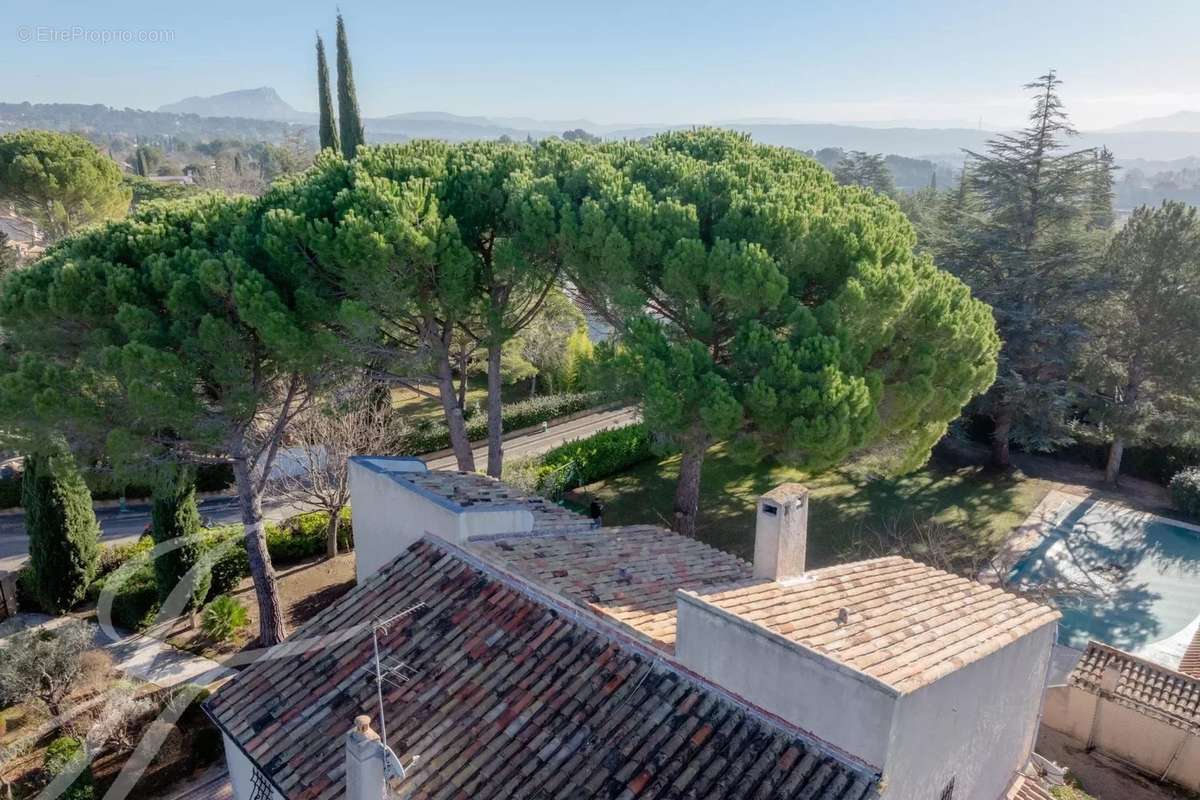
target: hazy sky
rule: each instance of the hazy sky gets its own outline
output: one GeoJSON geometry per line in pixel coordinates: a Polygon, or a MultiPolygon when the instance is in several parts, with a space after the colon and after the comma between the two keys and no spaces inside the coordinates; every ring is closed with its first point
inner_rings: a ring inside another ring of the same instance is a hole
{"type": "MultiPolygon", "coordinates": [[[[1080,128],[1096,128],[1200,106],[1200,0],[1091,0],[808,2],[642,0],[575,3],[561,0],[419,3],[378,0],[340,0],[349,31],[360,102],[367,116],[427,110],[551,119],[586,117],[602,122],[692,122],[754,117],[785,117],[811,121],[925,120],[941,124],[1010,125],[1020,120],[1028,106],[1020,85],[1053,66],[1065,81],[1064,100],[1080,128]]],[[[150,109],[185,97],[267,85],[300,110],[316,109],[312,42],[318,29],[332,46],[335,3],[304,0],[219,0],[88,2],[77,0],[0,0],[0,101],[100,103],[150,109]],[[100,43],[80,40],[115,35],[168,41],[100,43]]]]}

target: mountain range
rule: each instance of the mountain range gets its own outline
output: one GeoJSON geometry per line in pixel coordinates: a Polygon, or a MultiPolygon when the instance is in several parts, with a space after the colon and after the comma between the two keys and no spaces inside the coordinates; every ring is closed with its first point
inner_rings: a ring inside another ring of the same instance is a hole
{"type": "MultiPolygon", "coordinates": [[[[875,123],[848,124],[814,123],[771,118],[695,124],[714,124],[751,134],[757,141],[805,150],[833,147],[940,160],[961,160],[964,150],[980,150],[996,132],[972,127],[930,127],[924,123],[898,124],[890,127],[875,123]]],[[[586,119],[543,120],[529,117],[466,116],[436,111],[416,111],[365,119],[368,138],[373,141],[401,141],[412,138],[438,138],[454,141],[508,137],[514,139],[539,139],[580,128],[608,139],[637,139],[666,130],[691,128],[692,124],[630,123],[599,123],[586,119]]],[[[1122,160],[1143,159],[1161,161],[1200,156],[1200,112],[1182,111],[1171,115],[1134,121],[1107,130],[1083,132],[1074,142],[1080,148],[1107,146],[1122,160]]],[[[191,97],[159,107],[158,112],[213,118],[239,118],[310,125],[316,122],[316,113],[297,110],[269,86],[202,97],[191,97]]]]}

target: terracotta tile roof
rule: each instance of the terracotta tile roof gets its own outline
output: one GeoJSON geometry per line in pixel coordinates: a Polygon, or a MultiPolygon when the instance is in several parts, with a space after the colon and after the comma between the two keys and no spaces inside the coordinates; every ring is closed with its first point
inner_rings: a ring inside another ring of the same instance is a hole
{"type": "Polygon", "coordinates": [[[344,796],[343,738],[358,713],[377,717],[374,678],[362,669],[370,664],[371,638],[366,630],[322,649],[297,652],[304,639],[353,630],[358,625],[424,602],[380,639],[386,654],[402,660],[412,672],[411,680],[385,692],[388,742],[406,764],[414,754],[422,757],[403,784],[407,797],[432,799],[701,797],[716,800],[754,797],[823,800],[859,800],[876,794],[875,777],[831,756],[804,738],[773,723],[649,655],[654,651],[616,640],[484,572],[445,546],[424,540],[322,612],[288,639],[295,649],[284,658],[252,664],[206,702],[208,712],[289,800],[328,800],[344,796]]]}
{"type": "Polygon", "coordinates": [[[1054,800],[1053,796],[1035,779],[1024,775],[1019,775],[1002,800],[1054,800]]]}
{"type": "Polygon", "coordinates": [[[560,506],[547,499],[528,494],[483,474],[444,470],[432,470],[425,472],[390,473],[395,480],[409,483],[426,493],[443,499],[461,509],[518,505],[529,509],[534,517],[534,530],[590,529],[595,527],[595,521],[560,506]]]}
{"type": "Polygon", "coordinates": [[[1189,646],[1182,657],[1178,671],[1195,678],[1200,678],[1200,628],[1199,626],[1189,646]]]}
{"type": "Polygon", "coordinates": [[[1005,646],[1021,636],[1060,618],[1059,612],[1003,591],[900,557],[887,557],[812,570],[803,581],[782,584],[761,581],[699,596],[707,602],[874,677],[905,693],[917,688],[1005,646]]]}
{"type": "Polygon", "coordinates": [[[1136,709],[1181,728],[1200,732],[1200,678],[1192,677],[1093,640],[1068,677],[1068,683],[1095,694],[1101,693],[1105,672],[1111,666],[1118,671],[1117,683],[1110,695],[1117,703],[1136,709]]]}
{"type": "Polygon", "coordinates": [[[601,528],[590,532],[504,537],[470,543],[470,549],[486,560],[572,602],[628,626],[639,638],[670,652],[675,644],[677,607],[675,591],[680,588],[700,590],[750,578],[753,570],[747,562],[697,541],[652,525],[601,528]]]}

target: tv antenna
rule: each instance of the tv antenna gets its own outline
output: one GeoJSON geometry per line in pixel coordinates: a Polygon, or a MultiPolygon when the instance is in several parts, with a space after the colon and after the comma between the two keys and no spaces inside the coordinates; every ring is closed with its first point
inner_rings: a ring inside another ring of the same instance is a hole
{"type": "Polygon", "coordinates": [[[426,607],[425,602],[419,602],[390,617],[371,623],[373,646],[373,667],[363,667],[375,677],[380,731],[380,745],[384,754],[384,768],[385,780],[390,784],[394,781],[403,781],[420,756],[415,754],[406,766],[387,743],[387,726],[383,695],[383,684],[399,689],[417,677],[418,671],[394,655],[381,656],[379,642],[380,633],[387,634],[390,627],[426,607]]]}

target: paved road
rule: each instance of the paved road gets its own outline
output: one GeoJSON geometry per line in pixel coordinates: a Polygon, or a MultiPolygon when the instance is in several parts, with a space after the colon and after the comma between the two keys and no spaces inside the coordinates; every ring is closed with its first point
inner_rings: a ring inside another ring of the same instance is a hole
{"type": "MultiPolygon", "coordinates": [[[[619,427],[636,421],[639,415],[635,409],[627,408],[599,412],[510,439],[505,442],[505,458],[518,458],[542,453],[566,441],[583,437],[607,428],[619,427]]],[[[129,503],[124,511],[117,507],[107,506],[95,509],[104,544],[118,544],[135,541],[144,531],[150,520],[150,506],[145,503],[129,503]]],[[[27,556],[27,541],[22,513],[0,515],[0,571],[16,570],[27,556]]],[[[228,495],[203,499],[199,505],[201,516],[212,524],[233,524],[241,520],[236,498],[228,495]]],[[[266,502],[263,513],[270,521],[285,519],[303,510],[287,503],[266,502]]],[[[431,469],[453,469],[457,463],[452,455],[428,462],[431,469]]],[[[476,467],[481,471],[486,467],[487,447],[483,445],[475,449],[476,467]]]]}
{"type": "MultiPolygon", "coordinates": [[[[543,453],[567,441],[584,437],[605,429],[623,426],[638,421],[639,414],[633,407],[600,412],[568,422],[552,425],[541,431],[537,431],[504,441],[504,454],[506,459],[524,457],[543,453]]],[[[457,466],[454,456],[450,455],[428,462],[431,469],[453,469],[457,466]]],[[[486,470],[487,446],[484,444],[473,449],[477,470],[482,471],[486,470]]]]}
{"type": "MultiPolygon", "coordinates": [[[[144,532],[150,521],[150,504],[138,502],[128,504],[124,511],[114,506],[97,507],[95,512],[101,527],[101,541],[105,546],[133,542],[144,532]]],[[[27,539],[22,513],[0,515],[0,572],[18,569],[27,556],[27,539]]],[[[236,496],[219,496],[202,499],[198,505],[202,518],[212,525],[232,524],[241,521],[236,496]]],[[[287,503],[267,502],[263,514],[270,520],[281,520],[299,512],[287,503]]]]}

